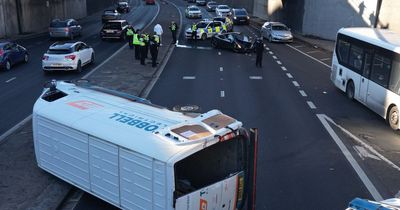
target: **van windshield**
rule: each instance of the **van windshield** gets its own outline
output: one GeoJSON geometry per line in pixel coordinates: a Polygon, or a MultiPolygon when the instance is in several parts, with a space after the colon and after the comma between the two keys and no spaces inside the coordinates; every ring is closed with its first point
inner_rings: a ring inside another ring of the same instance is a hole
{"type": "Polygon", "coordinates": [[[177,198],[228,178],[233,175],[239,172],[244,171],[245,167],[246,157],[245,145],[246,141],[244,137],[240,136],[229,140],[217,143],[198,152],[193,154],[186,158],[176,163],[174,167],[175,169],[175,187],[177,198]]]}

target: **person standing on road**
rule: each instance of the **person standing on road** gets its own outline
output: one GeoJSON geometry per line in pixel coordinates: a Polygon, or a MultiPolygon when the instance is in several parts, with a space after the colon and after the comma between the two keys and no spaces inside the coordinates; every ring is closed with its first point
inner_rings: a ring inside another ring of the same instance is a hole
{"type": "Polygon", "coordinates": [[[142,35],[139,39],[140,45],[139,43],[140,48],[139,46],[140,50],[140,63],[141,65],[145,65],[145,58],[146,48],[146,44],[144,40],[144,35],[142,35]]]}
{"type": "Polygon", "coordinates": [[[197,39],[197,24],[195,23],[193,23],[191,29],[192,31],[191,38],[196,41],[197,39]]]}
{"type": "Polygon", "coordinates": [[[262,59],[264,48],[264,42],[263,44],[262,38],[258,38],[255,43],[256,59],[256,66],[261,68],[262,66],[262,59]]]}
{"type": "Polygon", "coordinates": [[[173,21],[172,21],[170,26],[169,27],[171,31],[173,40],[172,44],[176,44],[176,36],[178,27],[176,23],[173,21]]]}
{"type": "Polygon", "coordinates": [[[146,32],[143,36],[145,44],[145,59],[149,58],[148,57],[149,47],[150,35],[147,33],[146,32]]]}
{"type": "Polygon", "coordinates": [[[140,37],[140,31],[138,28],[135,33],[134,31],[133,39],[133,43],[135,50],[135,58],[136,60],[140,60],[140,42],[139,37],[140,39],[139,35],[140,37]]]}
{"type": "Polygon", "coordinates": [[[160,46],[163,44],[161,44],[162,42],[162,38],[163,30],[161,25],[160,24],[156,24],[154,27],[154,32],[159,36],[160,42],[160,46]]]}
{"type": "Polygon", "coordinates": [[[126,34],[130,50],[131,49],[133,49],[133,42],[134,30],[132,26],[129,26],[126,32],[126,34]]]}
{"type": "Polygon", "coordinates": [[[158,39],[158,35],[154,34],[156,35],[153,35],[150,39],[150,52],[152,59],[152,67],[156,67],[156,63],[158,54],[159,46],[157,41],[158,39]]]}

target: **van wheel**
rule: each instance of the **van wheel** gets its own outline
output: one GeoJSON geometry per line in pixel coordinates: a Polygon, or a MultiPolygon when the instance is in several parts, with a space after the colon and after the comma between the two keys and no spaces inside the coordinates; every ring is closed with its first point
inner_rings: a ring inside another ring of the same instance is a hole
{"type": "Polygon", "coordinates": [[[398,106],[394,106],[390,109],[388,117],[388,122],[391,128],[396,131],[398,130],[399,120],[399,111],[397,107],[398,106]]]}
{"type": "Polygon", "coordinates": [[[79,60],[78,62],[76,71],[79,73],[82,71],[81,61],[79,60]]]}
{"type": "Polygon", "coordinates": [[[206,40],[207,36],[204,32],[201,37],[202,40],[206,40]]]}
{"type": "Polygon", "coordinates": [[[7,71],[11,70],[11,62],[8,60],[6,60],[5,68],[7,71]]]}
{"type": "Polygon", "coordinates": [[[354,98],[354,92],[355,88],[354,87],[354,83],[351,81],[349,81],[346,88],[346,94],[347,98],[350,98],[348,99],[353,100],[354,98]]]}

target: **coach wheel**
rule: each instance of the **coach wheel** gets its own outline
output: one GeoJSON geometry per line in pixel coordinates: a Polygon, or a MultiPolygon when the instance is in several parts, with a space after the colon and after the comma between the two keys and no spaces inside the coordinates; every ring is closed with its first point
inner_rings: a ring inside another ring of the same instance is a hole
{"type": "Polygon", "coordinates": [[[397,129],[398,131],[399,117],[399,111],[397,107],[398,106],[393,106],[390,110],[389,112],[388,121],[389,124],[392,129],[396,131],[397,129]]]}
{"type": "Polygon", "coordinates": [[[346,88],[346,94],[349,99],[352,100],[354,99],[354,92],[355,88],[354,87],[354,83],[351,81],[349,81],[346,88]]]}

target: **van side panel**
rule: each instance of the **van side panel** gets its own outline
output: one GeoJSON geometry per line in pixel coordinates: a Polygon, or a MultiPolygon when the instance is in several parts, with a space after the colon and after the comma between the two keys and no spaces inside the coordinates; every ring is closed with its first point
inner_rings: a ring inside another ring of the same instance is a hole
{"type": "Polygon", "coordinates": [[[91,187],[91,191],[96,194],[109,201],[119,206],[120,201],[119,198],[119,186],[118,153],[118,147],[115,145],[98,139],[94,137],[90,136],[89,139],[89,151],[91,187]]]}
{"type": "Polygon", "coordinates": [[[128,209],[140,209],[144,210],[159,209],[166,209],[166,188],[165,163],[157,161],[147,156],[121,148],[120,151],[120,170],[121,182],[120,180],[121,188],[121,207],[128,209]]]}
{"type": "Polygon", "coordinates": [[[89,176],[88,145],[88,135],[55,122],[39,116],[37,116],[36,127],[37,135],[36,141],[37,151],[39,152],[38,159],[38,163],[42,168],[83,188],[89,190],[90,188],[89,176]]]}

